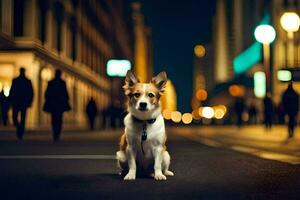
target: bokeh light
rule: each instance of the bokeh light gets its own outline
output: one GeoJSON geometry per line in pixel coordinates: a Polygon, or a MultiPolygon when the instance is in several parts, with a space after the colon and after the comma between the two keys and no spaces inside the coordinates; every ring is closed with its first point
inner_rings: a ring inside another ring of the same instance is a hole
{"type": "Polygon", "coordinates": [[[171,114],[171,118],[173,122],[178,123],[182,120],[181,119],[182,114],[178,111],[173,111],[171,114]]]}
{"type": "Polygon", "coordinates": [[[198,56],[196,57],[201,58],[205,56],[206,51],[204,46],[202,45],[196,45],[194,48],[194,52],[195,56],[198,56]]]}
{"type": "Polygon", "coordinates": [[[255,39],[259,42],[264,44],[268,44],[272,43],[275,39],[276,35],[276,32],[274,28],[270,25],[260,25],[258,26],[257,26],[254,33],[255,39]]]}
{"type": "Polygon", "coordinates": [[[164,111],[163,109],[163,113],[162,111],[163,116],[166,120],[170,120],[171,118],[171,111],[166,109],[164,111]]]}
{"type": "Polygon", "coordinates": [[[51,69],[47,68],[43,68],[41,72],[41,74],[42,80],[49,81],[52,77],[52,73],[51,69]]]}
{"type": "Polygon", "coordinates": [[[184,113],[182,116],[182,122],[185,124],[190,124],[192,122],[193,118],[192,114],[190,113],[184,113]]]}
{"type": "Polygon", "coordinates": [[[200,90],[197,90],[196,94],[196,98],[201,101],[205,101],[207,98],[207,94],[206,90],[202,89],[198,89],[200,90]]]}
{"type": "Polygon", "coordinates": [[[216,107],[214,107],[214,117],[217,119],[222,119],[224,117],[225,113],[223,109],[218,106],[216,107]]]}
{"type": "Polygon", "coordinates": [[[202,112],[202,117],[209,119],[213,118],[214,116],[214,112],[213,108],[209,107],[203,107],[202,111],[201,114],[202,112]]]}
{"type": "Polygon", "coordinates": [[[10,86],[8,85],[4,85],[3,89],[4,95],[4,96],[8,97],[10,92],[10,86]]]}
{"type": "Polygon", "coordinates": [[[237,97],[244,96],[245,92],[245,90],[244,86],[238,85],[231,85],[229,88],[229,92],[232,96],[237,97]]]}
{"type": "Polygon", "coordinates": [[[280,21],[282,28],[288,32],[297,32],[299,30],[300,20],[300,19],[297,13],[293,12],[286,12],[281,16],[280,21]]]}

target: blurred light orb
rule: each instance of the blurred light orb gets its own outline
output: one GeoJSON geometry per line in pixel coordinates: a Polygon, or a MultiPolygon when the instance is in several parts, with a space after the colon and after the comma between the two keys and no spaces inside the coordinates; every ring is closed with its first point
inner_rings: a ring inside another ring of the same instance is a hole
{"type": "Polygon", "coordinates": [[[3,85],[0,81],[0,92],[1,92],[3,88],[3,85]]]}
{"type": "Polygon", "coordinates": [[[287,82],[291,80],[292,80],[292,75],[291,71],[287,70],[278,70],[277,73],[277,77],[279,81],[287,82]]]}
{"type": "Polygon", "coordinates": [[[275,30],[272,26],[268,25],[261,25],[257,26],[254,32],[255,39],[259,42],[264,44],[268,44],[272,43],[275,39],[276,35],[276,31],[275,30]]]}
{"type": "Polygon", "coordinates": [[[131,69],[132,68],[131,63],[129,60],[124,60],[110,59],[109,61],[108,59],[106,71],[108,76],[113,77],[125,77],[127,73],[127,71],[131,69]]]}
{"type": "Polygon", "coordinates": [[[8,85],[4,85],[3,90],[4,96],[7,97],[9,96],[10,92],[10,86],[8,85]]]}
{"type": "Polygon", "coordinates": [[[214,109],[214,117],[217,119],[222,119],[224,117],[225,113],[223,109],[219,107],[218,107],[214,109]]]}
{"type": "Polygon", "coordinates": [[[243,112],[242,115],[242,119],[245,123],[246,122],[249,120],[249,116],[248,112],[243,112]]]}
{"type": "Polygon", "coordinates": [[[173,111],[171,114],[171,118],[173,122],[178,123],[182,120],[181,119],[182,114],[178,111],[173,111]]]}
{"type": "Polygon", "coordinates": [[[166,109],[162,111],[164,112],[162,113],[164,118],[167,120],[170,120],[171,118],[171,111],[166,109]]]}
{"type": "Polygon", "coordinates": [[[190,124],[192,122],[193,118],[192,114],[190,113],[184,113],[182,116],[182,122],[185,124],[190,124]]]}
{"type": "Polygon", "coordinates": [[[205,56],[206,51],[204,46],[202,45],[196,45],[194,48],[194,53],[196,57],[201,58],[205,56]]]}
{"type": "Polygon", "coordinates": [[[41,76],[42,80],[49,81],[52,77],[52,71],[48,68],[43,68],[41,72],[41,76]]]}
{"type": "Polygon", "coordinates": [[[288,32],[297,32],[299,29],[300,23],[300,19],[297,13],[293,12],[286,12],[281,16],[280,21],[281,25],[284,30],[288,32]]]}
{"type": "Polygon", "coordinates": [[[198,89],[200,90],[197,90],[196,94],[196,98],[200,101],[205,101],[206,100],[208,95],[207,94],[206,90],[202,89],[198,89]]]}
{"type": "Polygon", "coordinates": [[[227,111],[227,107],[224,105],[219,105],[218,107],[222,109],[226,114],[227,111]]]}
{"type": "Polygon", "coordinates": [[[266,93],[266,77],[265,72],[259,71],[254,73],[254,93],[256,97],[261,98],[265,97],[266,93]]]}
{"type": "Polygon", "coordinates": [[[205,118],[210,119],[214,117],[214,112],[213,108],[209,107],[203,107],[202,112],[202,116],[205,118]]]}
{"type": "Polygon", "coordinates": [[[245,90],[244,86],[238,85],[232,85],[229,87],[229,91],[230,95],[235,96],[233,97],[244,96],[245,92],[245,90]]]}

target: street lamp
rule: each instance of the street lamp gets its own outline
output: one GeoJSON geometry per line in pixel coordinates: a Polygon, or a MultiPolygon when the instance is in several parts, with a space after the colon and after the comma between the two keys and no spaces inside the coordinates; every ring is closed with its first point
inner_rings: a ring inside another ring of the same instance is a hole
{"type": "Polygon", "coordinates": [[[266,86],[267,84],[266,90],[269,91],[270,89],[270,47],[270,43],[271,43],[275,40],[276,34],[275,29],[270,25],[260,25],[258,26],[257,26],[254,32],[255,39],[259,42],[263,44],[263,50],[264,64],[266,76],[266,86]]]}
{"type": "Polygon", "coordinates": [[[294,61],[294,47],[293,42],[294,35],[293,33],[298,31],[299,29],[300,23],[300,19],[297,13],[293,12],[285,12],[281,17],[280,22],[282,27],[287,33],[287,38],[286,57],[289,57],[287,58],[286,58],[288,62],[287,65],[291,66],[295,64],[294,61]]]}

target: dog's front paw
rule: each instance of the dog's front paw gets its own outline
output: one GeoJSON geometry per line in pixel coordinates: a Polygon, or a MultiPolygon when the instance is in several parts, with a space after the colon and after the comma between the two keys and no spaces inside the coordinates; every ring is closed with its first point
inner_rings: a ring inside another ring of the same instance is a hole
{"type": "Polygon", "coordinates": [[[136,178],[136,173],[132,171],[129,171],[125,177],[124,176],[124,180],[135,180],[136,178]]]}
{"type": "Polygon", "coordinates": [[[155,180],[167,180],[166,176],[164,175],[163,174],[161,171],[159,172],[155,172],[154,177],[155,180]]]}
{"type": "Polygon", "coordinates": [[[164,175],[169,176],[174,176],[174,173],[172,171],[166,170],[164,171],[164,175]]]}

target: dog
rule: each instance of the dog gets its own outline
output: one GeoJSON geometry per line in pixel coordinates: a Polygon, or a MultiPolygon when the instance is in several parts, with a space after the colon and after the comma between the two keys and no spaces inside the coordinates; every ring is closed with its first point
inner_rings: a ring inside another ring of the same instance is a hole
{"type": "Polygon", "coordinates": [[[123,88],[128,100],[128,113],[124,119],[125,131],[120,140],[120,149],[116,154],[118,165],[123,172],[128,173],[124,176],[124,180],[135,180],[136,178],[137,171],[141,170],[152,176],[156,180],[167,180],[166,176],[174,176],[173,172],[169,170],[170,162],[170,157],[165,144],[167,139],[165,131],[165,126],[163,117],[161,113],[161,107],[160,98],[164,91],[167,81],[167,75],[164,71],[151,79],[150,83],[140,83],[139,79],[129,70],[126,75],[125,82],[123,88]]]}

